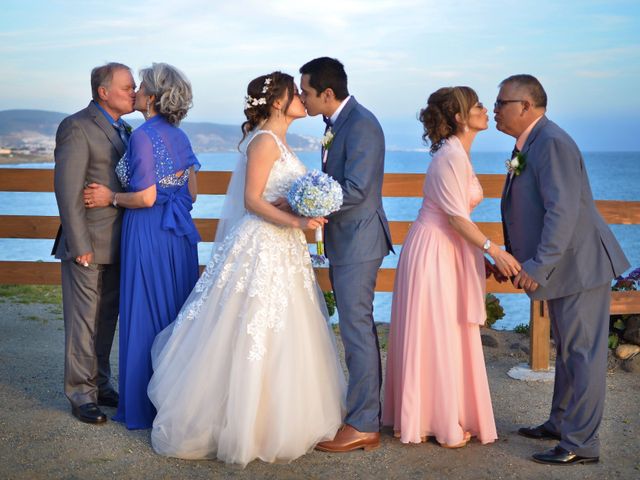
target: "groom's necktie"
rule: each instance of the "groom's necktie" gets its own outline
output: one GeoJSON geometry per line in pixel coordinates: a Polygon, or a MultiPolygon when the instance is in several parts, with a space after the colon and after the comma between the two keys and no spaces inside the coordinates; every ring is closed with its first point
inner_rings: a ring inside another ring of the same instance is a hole
{"type": "MultiPolygon", "coordinates": [[[[324,135],[326,135],[333,125],[333,122],[332,122],[330,117],[327,117],[323,115],[322,118],[325,125],[324,135]]],[[[324,144],[321,149],[321,153],[322,171],[325,172],[326,170],[326,161],[325,157],[326,151],[324,144]]]]}
{"type": "Polygon", "coordinates": [[[118,133],[125,147],[128,147],[129,139],[129,134],[126,129],[124,123],[114,122],[113,125],[116,130],[118,133]]]}
{"type": "Polygon", "coordinates": [[[322,118],[326,126],[325,127],[325,133],[324,131],[325,135],[329,129],[333,126],[333,123],[330,117],[327,117],[323,115],[322,118]]]}

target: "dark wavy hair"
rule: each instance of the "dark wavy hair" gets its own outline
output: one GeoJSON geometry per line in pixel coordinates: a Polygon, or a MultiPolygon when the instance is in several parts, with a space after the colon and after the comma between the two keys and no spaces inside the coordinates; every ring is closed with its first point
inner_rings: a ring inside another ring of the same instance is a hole
{"type": "Polygon", "coordinates": [[[321,57],[312,60],[303,65],[298,71],[302,74],[309,74],[309,85],[315,89],[318,96],[328,88],[332,89],[337,100],[342,101],[349,95],[347,84],[347,75],[342,64],[339,60],[328,57],[321,57]]]}
{"type": "Polygon", "coordinates": [[[286,101],[282,110],[286,114],[293,100],[295,91],[294,80],[292,76],[278,71],[269,74],[260,76],[252,80],[247,87],[247,95],[253,99],[258,100],[264,98],[265,102],[263,104],[251,105],[250,102],[245,106],[244,113],[247,119],[241,126],[242,136],[239,145],[244,141],[248,134],[254,130],[269,118],[272,106],[275,101],[283,97],[287,92],[286,101]],[[265,83],[269,78],[270,82],[265,83]],[[266,88],[266,92],[262,92],[266,88]]]}
{"type": "Polygon", "coordinates": [[[478,102],[478,97],[476,93],[472,88],[465,86],[456,86],[454,87],[444,87],[439,89],[430,95],[426,107],[420,111],[419,120],[423,124],[424,132],[422,137],[426,144],[431,144],[430,150],[433,154],[441,147],[445,140],[456,133],[458,129],[458,124],[454,116],[459,113],[463,120],[467,120],[470,109],[478,102]]]}

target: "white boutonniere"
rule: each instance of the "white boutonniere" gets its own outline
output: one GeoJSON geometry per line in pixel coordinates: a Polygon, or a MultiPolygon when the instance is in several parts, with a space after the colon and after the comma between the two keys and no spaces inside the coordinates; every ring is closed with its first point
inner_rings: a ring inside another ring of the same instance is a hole
{"type": "Polygon", "coordinates": [[[332,143],[334,138],[334,134],[330,128],[325,134],[321,141],[322,146],[325,150],[329,149],[332,143]]]}
{"type": "Polygon", "coordinates": [[[325,164],[327,160],[329,147],[330,148],[334,138],[334,134],[331,128],[329,128],[323,137],[321,141],[321,143],[323,151],[323,159],[322,157],[323,164],[325,164]]]}
{"type": "Polygon", "coordinates": [[[520,175],[526,166],[526,154],[524,153],[518,152],[514,157],[506,161],[505,164],[507,168],[508,173],[512,174],[512,175],[516,176],[520,175]]]}

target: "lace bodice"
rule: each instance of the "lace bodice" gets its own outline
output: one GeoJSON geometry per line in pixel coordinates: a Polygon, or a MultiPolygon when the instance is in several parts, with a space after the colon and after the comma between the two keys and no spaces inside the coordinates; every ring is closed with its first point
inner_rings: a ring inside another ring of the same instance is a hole
{"type": "Polygon", "coordinates": [[[273,137],[281,152],[281,156],[275,163],[271,171],[262,197],[267,201],[271,202],[281,197],[286,197],[294,181],[301,176],[305,174],[306,168],[302,163],[280,140],[274,133],[268,130],[258,130],[250,140],[249,144],[258,136],[262,134],[267,134],[273,137]]]}
{"type": "MultiPolygon", "coordinates": [[[[261,360],[267,351],[267,337],[270,332],[277,333],[283,330],[286,309],[291,307],[291,296],[306,298],[309,304],[324,307],[311,264],[306,238],[300,229],[274,224],[253,213],[245,212],[220,242],[216,242],[211,258],[188,300],[183,307],[176,321],[176,331],[184,323],[193,321],[207,309],[208,301],[213,303],[212,309],[226,307],[239,314],[237,321],[246,322],[246,332],[253,340],[247,357],[252,360],[261,360]]],[[[281,151],[281,157],[275,162],[269,175],[263,195],[264,200],[272,201],[280,197],[285,197],[294,181],[306,172],[305,166],[271,131],[257,131],[252,139],[261,134],[272,135],[281,151]]],[[[208,314],[216,317],[217,312],[213,311],[208,314]]]]}

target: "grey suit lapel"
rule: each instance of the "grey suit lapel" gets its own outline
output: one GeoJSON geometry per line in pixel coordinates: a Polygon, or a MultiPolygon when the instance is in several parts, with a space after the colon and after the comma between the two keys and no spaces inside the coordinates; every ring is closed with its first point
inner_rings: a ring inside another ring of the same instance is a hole
{"type": "Polygon", "coordinates": [[[126,146],[123,143],[118,133],[112,124],[110,124],[102,112],[97,108],[92,101],[89,105],[89,111],[94,121],[103,131],[118,153],[119,157],[123,156],[126,150],[126,146]]]}

